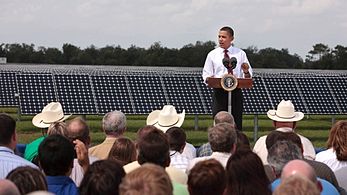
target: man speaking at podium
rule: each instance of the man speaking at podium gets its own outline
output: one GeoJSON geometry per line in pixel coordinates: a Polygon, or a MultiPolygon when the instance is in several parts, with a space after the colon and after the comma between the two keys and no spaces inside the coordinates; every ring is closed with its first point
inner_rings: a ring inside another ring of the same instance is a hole
{"type": "MultiPolygon", "coordinates": [[[[216,48],[208,53],[204,66],[202,76],[205,83],[208,84],[208,77],[220,78],[227,74],[232,74],[238,78],[252,78],[252,69],[248,60],[245,52],[238,48],[232,46],[232,42],[234,39],[234,32],[231,27],[225,26],[220,29],[218,36],[219,47],[216,48]]],[[[242,130],[243,97],[242,92],[240,88],[237,88],[232,91],[231,103],[232,111],[233,118],[234,117],[237,129],[242,130]]],[[[220,111],[228,111],[228,92],[221,88],[213,88],[212,101],[212,111],[213,117],[220,111]]]]}

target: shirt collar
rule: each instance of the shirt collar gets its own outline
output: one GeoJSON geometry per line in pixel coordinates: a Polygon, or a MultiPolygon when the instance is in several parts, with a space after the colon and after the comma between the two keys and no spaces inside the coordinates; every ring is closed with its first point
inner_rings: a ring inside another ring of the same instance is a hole
{"type": "MultiPolygon", "coordinates": [[[[232,52],[233,50],[233,46],[231,45],[230,47],[225,50],[228,50],[229,53],[234,53],[232,52]]],[[[225,54],[224,53],[224,50],[226,49],[219,47],[221,51],[221,53],[225,54]]]]}
{"type": "Polygon", "coordinates": [[[281,128],[277,128],[276,131],[287,132],[293,132],[293,129],[288,127],[279,127],[281,128]]]}
{"type": "Polygon", "coordinates": [[[0,152],[4,151],[2,152],[8,152],[14,154],[14,151],[13,150],[9,148],[4,146],[0,146],[0,152]]]}

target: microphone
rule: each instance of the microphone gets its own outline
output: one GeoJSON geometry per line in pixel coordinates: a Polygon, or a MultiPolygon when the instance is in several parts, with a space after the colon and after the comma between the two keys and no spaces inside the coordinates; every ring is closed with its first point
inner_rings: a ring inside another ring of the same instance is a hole
{"type": "Polygon", "coordinates": [[[228,69],[229,68],[230,60],[230,59],[226,57],[224,58],[223,58],[222,62],[224,66],[228,69]]]}
{"type": "Polygon", "coordinates": [[[231,57],[230,60],[230,66],[231,64],[230,68],[233,69],[236,67],[237,63],[237,59],[235,57],[231,57]]]}

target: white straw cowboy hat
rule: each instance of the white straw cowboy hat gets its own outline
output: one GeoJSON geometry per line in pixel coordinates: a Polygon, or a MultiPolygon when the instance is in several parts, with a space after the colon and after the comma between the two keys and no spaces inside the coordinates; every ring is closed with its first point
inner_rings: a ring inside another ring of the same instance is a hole
{"type": "Polygon", "coordinates": [[[34,126],[41,128],[48,128],[50,125],[51,124],[55,122],[63,121],[70,117],[72,115],[64,115],[64,113],[61,104],[58,102],[51,102],[43,108],[43,110],[38,114],[33,117],[32,122],[34,126]]]}
{"type": "Polygon", "coordinates": [[[300,121],[302,118],[303,120],[304,114],[301,112],[295,112],[295,110],[294,106],[290,100],[287,101],[283,100],[278,104],[277,109],[278,110],[270,110],[267,112],[267,116],[272,120],[282,122],[291,122],[300,121]]]}
{"type": "Polygon", "coordinates": [[[182,111],[182,113],[178,114],[174,106],[170,105],[165,105],[162,110],[155,110],[151,112],[148,116],[146,121],[147,125],[152,125],[165,132],[170,128],[173,127],[179,127],[183,124],[185,116],[185,110],[182,111]]]}

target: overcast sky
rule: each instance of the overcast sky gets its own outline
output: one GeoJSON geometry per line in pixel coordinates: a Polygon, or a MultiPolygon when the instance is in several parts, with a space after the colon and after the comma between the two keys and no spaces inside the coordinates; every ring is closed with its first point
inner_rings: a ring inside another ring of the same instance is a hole
{"type": "Polygon", "coordinates": [[[155,42],[160,41],[163,47],[174,48],[180,48],[185,45],[199,41],[217,41],[218,29],[225,25],[231,26],[235,32],[234,45],[241,48],[246,48],[250,46],[255,46],[259,49],[270,47],[278,49],[287,48],[291,54],[296,53],[304,57],[316,42],[326,44],[331,48],[340,45],[347,46],[347,0],[212,0],[65,0],[0,0],[0,43],[32,43],[38,46],[61,48],[64,43],[70,43],[83,49],[93,44],[98,48],[108,45],[119,45],[123,48],[127,48],[132,44],[140,47],[147,48],[155,42]]]}

